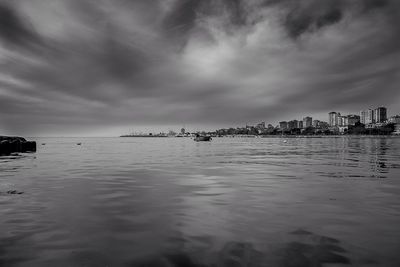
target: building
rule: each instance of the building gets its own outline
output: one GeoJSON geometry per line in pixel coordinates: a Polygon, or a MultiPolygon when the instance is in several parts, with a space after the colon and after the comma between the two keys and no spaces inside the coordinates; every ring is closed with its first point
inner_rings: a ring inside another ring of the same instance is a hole
{"type": "Polygon", "coordinates": [[[298,128],[298,122],[297,120],[293,120],[288,122],[288,127],[290,130],[293,129],[298,128]]]}
{"type": "Polygon", "coordinates": [[[347,123],[348,126],[352,126],[356,125],[356,123],[360,122],[360,116],[356,115],[348,115],[347,117],[347,121],[348,125],[347,123]]]}
{"type": "Polygon", "coordinates": [[[288,123],[286,121],[283,121],[279,122],[279,127],[282,131],[283,130],[288,128],[288,123]]]}
{"type": "Polygon", "coordinates": [[[384,107],[379,107],[374,110],[374,122],[377,123],[383,123],[387,121],[387,109],[384,107]]]}
{"type": "Polygon", "coordinates": [[[395,115],[397,116],[393,116],[388,119],[388,122],[391,123],[400,124],[400,115],[395,115]]]}
{"type": "Polygon", "coordinates": [[[348,125],[348,120],[347,116],[338,115],[337,118],[337,122],[336,126],[343,127],[349,126],[348,125]]]}
{"type": "Polygon", "coordinates": [[[400,135],[400,124],[395,124],[395,128],[393,134],[398,135],[400,135]]]}
{"type": "Polygon", "coordinates": [[[308,117],[308,116],[304,118],[303,119],[303,128],[312,127],[312,117],[308,117]]]}
{"type": "Polygon", "coordinates": [[[366,112],[367,111],[363,110],[361,111],[360,112],[360,121],[362,124],[366,124],[366,115],[367,117],[366,112]]]}
{"type": "Polygon", "coordinates": [[[370,109],[367,110],[366,124],[370,124],[375,123],[375,121],[374,110],[370,109]]]}
{"type": "Polygon", "coordinates": [[[318,120],[313,120],[312,126],[315,128],[319,128],[320,121],[318,120]]]}
{"type": "Polygon", "coordinates": [[[265,127],[265,122],[260,122],[262,123],[257,124],[256,128],[262,130],[263,130],[267,127],[265,127]]]}
{"type": "Polygon", "coordinates": [[[298,123],[297,128],[302,129],[303,127],[303,121],[299,120],[301,121],[298,121],[298,123]]]}
{"type": "Polygon", "coordinates": [[[374,112],[375,114],[374,110],[370,109],[366,110],[364,110],[360,112],[360,119],[361,123],[366,124],[370,124],[375,123],[375,119],[374,112]]]}
{"type": "Polygon", "coordinates": [[[330,112],[329,115],[329,120],[328,122],[330,127],[338,126],[338,116],[340,116],[340,113],[334,112],[330,112]]]}

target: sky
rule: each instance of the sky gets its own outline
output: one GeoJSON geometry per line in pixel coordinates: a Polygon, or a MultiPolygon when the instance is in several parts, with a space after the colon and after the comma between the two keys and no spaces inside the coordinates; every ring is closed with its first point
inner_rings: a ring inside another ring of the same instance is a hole
{"type": "Polygon", "coordinates": [[[116,136],[135,131],[179,130],[183,125],[189,130],[212,129],[264,122],[275,124],[282,120],[300,119],[307,116],[327,121],[329,111],[338,111],[343,114],[358,113],[363,109],[387,106],[389,115],[400,114],[400,1],[396,0],[0,0],[0,134],[34,136],[116,136]]]}

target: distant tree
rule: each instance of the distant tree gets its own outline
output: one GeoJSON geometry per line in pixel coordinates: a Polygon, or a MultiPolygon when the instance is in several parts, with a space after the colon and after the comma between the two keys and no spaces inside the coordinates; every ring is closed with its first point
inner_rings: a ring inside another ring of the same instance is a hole
{"type": "Polygon", "coordinates": [[[365,125],[359,122],[356,122],[354,126],[349,126],[347,133],[348,134],[356,135],[367,134],[368,131],[367,130],[365,127],[365,125]]]}
{"type": "Polygon", "coordinates": [[[307,135],[313,135],[315,132],[315,128],[311,126],[308,126],[310,127],[306,127],[303,131],[302,134],[307,135]]]}

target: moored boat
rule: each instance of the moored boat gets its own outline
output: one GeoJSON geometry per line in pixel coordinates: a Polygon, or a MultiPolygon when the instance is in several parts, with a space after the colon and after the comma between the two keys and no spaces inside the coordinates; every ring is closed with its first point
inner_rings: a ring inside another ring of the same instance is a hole
{"type": "Polygon", "coordinates": [[[194,141],[198,141],[196,142],[203,141],[210,141],[212,140],[211,136],[196,136],[194,139],[194,141]]]}

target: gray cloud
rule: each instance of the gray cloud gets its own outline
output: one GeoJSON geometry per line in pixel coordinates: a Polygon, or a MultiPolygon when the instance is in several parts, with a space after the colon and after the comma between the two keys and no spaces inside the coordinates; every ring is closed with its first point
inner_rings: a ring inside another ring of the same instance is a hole
{"type": "Polygon", "coordinates": [[[400,4],[393,0],[322,1],[314,0],[252,0],[248,1],[238,0],[167,0],[151,1],[103,0],[95,2],[88,0],[0,1],[0,130],[4,132],[41,134],[63,132],[67,129],[79,133],[85,128],[108,129],[115,127],[132,127],[144,125],[201,125],[208,127],[235,125],[263,120],[270,122],[311,114],[316,116],[334,109],[352,112],[378,105],[388,105],[390,113],[400,113],[398,103],[400,96],[397,86],[399,82],[400,32],[400,4]]]}
{"type": "Polygon", "coordinates": [[[0,39],[3,43],[5,45],[13,49],[13,46],[23,49],[35,49],[38,45],[42,45],[42,41],[41,37],[37,34],[29,23],[20,16],[12,6],[12,5],[0,2],[0,39]]]}

